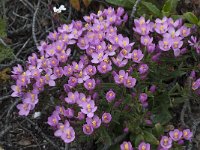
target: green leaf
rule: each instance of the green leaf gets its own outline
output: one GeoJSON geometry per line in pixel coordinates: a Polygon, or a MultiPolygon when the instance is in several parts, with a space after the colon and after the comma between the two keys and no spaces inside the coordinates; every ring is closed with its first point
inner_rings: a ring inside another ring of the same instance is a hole
{"type": "Polygon", "coordinates": [[[144,136],[141,134],[139,134],[135,139],[135,146],[137,146],[141,143],[140,142],[144,141],[144,136]]]}
{"type": "Polygon", "coordinates": [[[124,8],[132,9],[133,6],[135,2],[135,0],[130,0],[132,1],[128,0],[106,0],[106,2],[107,2],[114,5],[119,6],[126,7],[124,8]]]}
{"type": "Polygon", "coordinates": [[[158,137],[163,134],[164,134],[164,129],[160,123],[156,123],[158,124],[155,124],[154,131],[156,136],[158,137]]]}
{"type": "Polygon", "coordinates": [[[141,1],[142,5],[144,5],[153,15],[158,17],[161,16],[161,12],[160,11],[157,7],[157,6],[149,2],[146,2],[142,1],[142,3],[141,1]]]}
{"type": "Polygon", "coordinates": [[[144,135],[145,142],[147,142],[151,144],[158,145],[159,143],[159,141],[157,139],[152,133],[147,131],[143,131],[144,135]]]}
{"type": "Polygon", "coordinates": [[[0,44],[0,63],[6,59],[12,59],[14,56],[12,49],[4,47],[4,46],[0,44]]]}
{"type": "Polygon", "coordinates": [[[197,17],[191,12],[186,12],[188,13],[184,13],[183,15],[185,19],[191,23],[196,24],[198,24],[198,20],[199,21],[197,17]]]}
{"type": "Polygon", "coordinates": [[[172,13],[176,12],[176,8],[179,0],[167,0],[164,5],[162,9],[162,12],[164,16],[168,16],[172,13]]]}
{"type": "Polygon", "coordinates": [[[1,39],[2,37],[6,37],[6,21],[5,20],[0,18],[0,35],[1,39]]]}
{"type": "Polygon", "coordinates": [[[200,21],[199,19],[198,26],[200,26],[200,21]]]}
{"type": "Polygon", "coordinates": [[[162,107],[159,109],[160,111],[157,110],[157,113],[156,113],[154,118],[153,119],[154,122],[157,123],[161,123],[163,125],[169,122],[172,118],[172,117],[168,109],[162,107]]]}

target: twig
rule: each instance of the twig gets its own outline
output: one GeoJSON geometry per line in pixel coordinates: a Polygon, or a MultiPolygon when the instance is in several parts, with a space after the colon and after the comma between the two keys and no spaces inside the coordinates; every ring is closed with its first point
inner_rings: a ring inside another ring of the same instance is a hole
{"type": "Polygon", "coordinates": [[[4,136],[4,134],[8,132],[12,127],[11,125],[7,126],[0,132],[0,138],[4,136]]]}
{"type": "Polygon", "coordinates": [[[187,110],[189,103],[188,99],[186,99],[182,109],[181,112],[180,119],[181,123],[184,127],[189,128],[189,126],[185,123],[184,119],[186,110],[187,110]]]}
{"type": "Polygon", "coordinates": [[[107,150],[112,146],[122,141],[123,141],[123,139],[129,134],[127,133],[123,133],[123,134],[115,138],[113,142],[109,145],[105,145],[102,150],[107,150]]]}
{"type": "Polygon", "coordinates": [[[196,133],[196,130],[199,125],[200,125],[200,119],[198,119],[194,121],[191,129],[193,134],[193,137],[187,148],[187,150],[192,150],[193,146],[192,141],[196,133]]]}
{"type": "Polygon", "coordinates": [[[37,39],[35,33],[35,25],[37,13],[38,12],[41,0],[38,0],[38,1],[35,12],[34,12],[32,24],[32,33],[33,39],[37,47],[38,47],[38,44],[37,39]]]}
{"type": "Polygon", "coordinates": [[[20,124],[19,125],[20,127],[31,135],[37,145],[37,148],[38,146],[40,150],[41,150],[40,144],[38,143],[37,138],[33,135],[32,131],[31,131],[28,129],[24,127],[20,124]]]}
{"type": "Polygon", "coordinates": [[[8,95],[0,97],[0,101],[2,101],[6,99],[11,98],[11,95],[8,95]]]}
{"type": "Polygon", "coordinates": [[[20,59],[16,58],[16,59],[7,64],[0,64],[0,70],[1,70],[7,67],[11,67],[13,65],[17,63],[24,63],[24,61],[20,59]]]}
{"type": "Polygon", "coordinates": [[[18,56],[26,46],[30,40],[32,38],[29,38],[24,44],[20,50],[19,50],[15,56],[18,57],[18,56]]]}
{"type": "Polygon", "coordinates": [[[69,150],[69,144],[65,143],[65,150],[69,150]]]}
{"type": "Polygon", "coordinates": [[[0,36],[0,43],[2,44],[6,47],[8,47],[8,46],[0,36]]]}
{"type": "Polygon", "coordinates": [[[71,18],[72,10],[71,4],[69,7],[69,13],[67,18],[67,22],[69,22],[71,18]]]}
{"type": "Polygon", "coordinates": [[[136,1],[132,9],[131,15],[129,19],[129,25],[130,29],[131,29],[133,21],[134,16],[136,11],[137,6],[140,2],[142,0],[136,0],[136,1]]]}
{"type": "Polygon", "coordinates": [[[18,97],[18,99],[14,101],[14,102],[10,107],[7,113],[6,118],[6,125],[8,122],[8,120],[11,113],[14,107],[19,103],[20,99],[18,97]]]}
{"type": "Polygon", "coordinates": [[[46,140],[47,141],[55,148],[59,150],[61,149],[52,141],[52,140],[47,137],[47,135],[45,135],[36,123],[35,123],[27,117],[24,118],[28,121],[28,122],[34,126],[35,126],[35,128],[38,132],[38,133],[42,135],[46,140]]]}

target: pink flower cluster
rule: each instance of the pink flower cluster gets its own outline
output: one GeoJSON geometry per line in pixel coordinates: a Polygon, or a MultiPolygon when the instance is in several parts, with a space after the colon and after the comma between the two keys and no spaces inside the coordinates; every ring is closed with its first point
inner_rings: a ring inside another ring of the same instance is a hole
{"type": "Polygon", "coordinates": [[[190,141],[193,135],[191,131],[188,129],[184,129],[186,130],[181,131],[177,129],[173,129],[175,130],[169,132],[169,137],[167,136],[162,136],[161,140],[160,141],[159,150],[167,150],[171,148],[172,148],[173,142],[174,140],[174,142],[178,142],[178,144],[182,145],[184,142],[184,140],[188,140],[190,141]]]}
{"type": "MultiPolygon", "coordinates": [[[[134,150],[133,146],[132,146],[131,142],[124,141],[120,146],[120,149],[123,150],[134,150]]],[[[138,150],[150,150],[150,144],[149,143],[141,142],[138,147],[138,150]]]]}
{"type": "MultiPolygon", "coordinates": [[[[182,20],[173,21],[173,19],[165,17],[162,19],[156,19],[155,22],[146,21],[143,17],[134,20],[135,26],[133,30],[141,36],[139,46],[118,32],[117,26],[127,21],[128,17],[123,8],[114,9],[110,7],[109,8],[98,12],[97,14],[92,13],[88,16],[83,17],[86,22],[78,21],[74,21],[70,24],[65,24],[61,26],[55,31],[50,33],[46,42],[43,40],[38,48],[40,54],[33,53],[28,59],[25,69],[20,65],[13,68],[12,75],[13,79],[16,80],[16,84],[11,87],[13,91],[12,97],[20,97],[23,103],[16,105],[19,110],[19,115],[23,115],[27,116],[35,107],[39,100],[39,94],[49,86],[52,87],[64,82],[63,89],[60,89],[60,98],[63,106],[57,106],[56,109],[48,119],[48,124],[55,129],[55,136],[60,137],[64,142],[69,143],[75,139],[75,131],[71,125],[74,120],[85,120],[86,122],[82,127],[85,134],[89,135],[93,133],[95,129],[99,128],[102,122],[107,125],[112,119],[111,114],[107,112],[103,113],[98,111],[98,104],[95,99],[98,97],[98,89],[103,81],[102,77],[108,75],[113,75],[111,79],[115,84],[132,90],[136,85],[138,78],[143,80],[147,77],[149,70],[149,66],[144,62],[146,51],[152,55],[152,60],[157,60],[163,51],[169,51],[171,48],[174,52],[175,56],[179,56],[184,50],[184,40],[190,33],[190,29],[182,25],[182,20]],[[155,32],[157,35],[155,39],[152,37],[155,32]],[[74,58],[74,53],[76,53],[77,58],[74,58]],[[135,77],[136,73],[140,77],[135,77]]],[[[116,94],[114,90],[110,89],[106,94],[104,98],[110,103],[115,100],[116,94]]],[[[141,92],[139,99],[143,107],[148,107],[147,94],[141,92]]],[[[149,143],[141,143],[139,149],[150,149],[149,143]]],[[[127,147],[132,147],[130,143],[126,143],[120,146],[127,150],[127,147]]],[[[119,106],[122,101],[114,103],[119,106]]],[[[153,85],[151,91],[156,91],[153,85]]]]}
{"type": "MultiPolygon", "coordinates": [[[[177,129],[174,130],[169,132],[169,137],[167,136],[162,136],[161,141],[160,139],[160,143],[158,147],[158,150],[167,150],[171,148],[172,148],[173,142],[174,140],[174,142],[178,142],[178,144],[182,145],[184,142],[184,140],[188,140],[190,141],[193,135],[191,131],[188,129],[184,129],[186,130],[181,131],[177,129]]],[[[123,150],[132,150],[134,149],[131,143],[131,142],[124,141],[120,146],[120,149],[123,150]]],[[[138,150],[149,150],[151,149],[151,145],[149,143],[141,142],[138,147],[138,150]]]]}
{"type": "MultiPolygon", "coordinates": [[[[155,53],[153,58],[151,59],[155,59],[155,57],[158,57],[161,52],[166,51],[173,50],[175,56],[179,56],[180,54],[185,52],[185,48],[182,47],[184,46],[188,46],[183,44],[185,39],[190,33],[190,28],[185,27],[187,26],[182,25],[182,20],[180,19],[175,21],[171,18],[163,17],[165,18],[160,19],[156,19],[154,23],[149,20],[146,21],[144,17],[140,17],[139,19],[135,19],[134,22],[135,27],[132,29],[136,32],[141,36],[140,39],[141,44],[146,47],[148,53],[155,53]],[[157,36],[154,36],[156,32],[157,36]]],[[[186,41],[185,41],[186,44],[188,42],[186,41]]]]}

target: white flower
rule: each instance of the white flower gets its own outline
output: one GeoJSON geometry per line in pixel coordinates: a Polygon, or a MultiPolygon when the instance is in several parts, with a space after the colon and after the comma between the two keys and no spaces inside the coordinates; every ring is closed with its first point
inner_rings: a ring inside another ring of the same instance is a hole
{"type": "Polygon", "coordinates": [[[58,9],[55,7],[53,7],[53,11],[56,13],[61,13],[61,12],[66,10],[65,6],[63,5],[61,5],[58,9]]]}
{"type": "Polygon", "coordinates": [[[33,118],[37,118],[41,116],[41,112],[36,112],[33,114],[33,118]]]}

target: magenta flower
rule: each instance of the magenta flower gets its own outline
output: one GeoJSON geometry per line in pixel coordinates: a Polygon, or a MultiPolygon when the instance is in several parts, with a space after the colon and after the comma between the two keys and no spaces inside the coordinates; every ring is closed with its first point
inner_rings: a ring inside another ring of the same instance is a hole
{"type": "Polygon", "coordinates": [[[52,41],[53,41],[57,40],[58,36],[58,34],[55,30],[54,32],[50,32],[48,36],[46,37],[49,39],[52,41]]]}
{"type": "Polygon", "coordinates": [[[163,37],[166,38],[172,38],[173,39],[179,37],[180,33],[180,30],[177,30],[176,32],[175,28],[171,27],[168,28],[168,33],[163,34],[163,37]]]}
{"type": "Polygon", "coordinates": [[[147,64],[141,64],[138,69],[138,70],[140,74],[144,74],[148,72],[149,68],[147,64]]]}
{"type": "Polygon", "coordinates": [[[48,118],[48,122],[47,123],[51,126],[57,126],[58,122],[59,124],[59,120],[61,120],[61,119],[58,114],[59,113],[54,113],[49,117],[48,118]]]}
{"type": "Polygon", "coordinates": [[[107,62],[101,62],[97,67],[98,71],[103,74],[104,74],[112,70],[112,66],[111,65],[106,63],[107,62]]]}
{"type": "Polygon", "coordinates": [[[152,36],[150,39],[149,35],[144,35],[146,36],[141,36],[141,44],[145,45],[146,46],[152,44],[153,38],[152,36]]]}
{"type": "Polygon", "coordinates": [[[25,103],[21,103],[23,104],[18,104],[17,107],[18,110],[19,108],[19,115],[23,116],[27,116],[29,113],[31,109],[31,104],[25,103]]]}
{"type": "Polygon", "coordinates": [[[69,104],[75,104],[78,99],[79,99],[79,93],[77,91],[74,93],[70,92],[68,93],[68,97],[65,98],[65,101],[69,104]]]}
{"type": "Polygon", "coordinates": [[[132,55],[132,60],[137,63],[138,63],[143,59],[144,55],[141,50],[133,50],[132,55]]]}
{"type": "Polygon", "coordinates": [[[63,71],[62,67],[55,67],[54,70],[54,74],[57,78],[61,78],[63,75],[63,71]]]}
{"type": "Polygon", "coordinates": [[[161,147],[167,149],[171,148],[172,146],[172,139],[166,136],[163,136],[160,142],[161,147]]]}
{"type": "Polygon", "coordinates": [[[80,120],[84,120],[85,118],[85,114],[81,112],[78,112],[78,114],[77,119],[80,120]]]}
{"type": "Polygon", "coordinates": [[[169,132],[169,134],[172,140],[175,141],[179,141],[181,138],[183,134],[182,132],[177,129],[174,130],[169,132]]]}
{"type": "Polygon", "coordinates": [[[57,137],[61,137],[62,135],[63,133],[64,135],[64,128],[66,128],[70,126],[69,122],[66,120],[65,119],[65,124],[61,123],[58,123],[57,128],[57,129],[54,133],[55,136],[57,137]]]}
{"type": "Polygon", "coordinates": [[[131,52],[131,48],[123,48],[120,52],[119,54],[122,58],[131,59],[132,53],[129,52],[131,52]]]}
{"type": "Polygon", "coordinates": [[[80,38],[79,37],[78,42],[77,44],[80,49],[84,50],[88,48],[89,46],[88,40],[85,39],[87,38],[80,38]]]}
{"type": "Polygon", "coordinates": [[[13,67],[13,71],[10,71],[14,74],[17,75],[22,74],[23,70],[22,66],[18,64],[17,67],[13,67]]]}
{"type": "Polygon", "coordinates": [[[70,108],[69,108],[65,110],[65,116],[69,118],[73,118],[74,116],[74,110],[70,108]]]}
{"type": "Polygon", "coordinates": [[[139,99],[141,103],[143,103],[147,101],[148,95],[146,93],[142,93],[139,95],[139,99]]]}
{"type": "Polygon", "coordinates": [[[101,62],[109,56],[106,54],[103,53],[105,52],[100,52],[98,53],[92,53],[92,58],[93,58],[91,62],[97,64],[101,62]]]}
{"type": "Polygon", "coordinates": [[[109,90],[106,94],[106,99],[108,102],[112,102],[114,100],[116,95],[113,91],[114,90],[109,90]]]}
{"type": "Polygon", "coordinates": [[[183,130],[183,138],[190,141],[193,135],[193,133],[189,130],[191,129],[187,129],[183,130]]]}
{"type": "Polygon", "coordinates": [[[82,70],[84,66],[82,61],[79,61],[79,63],[75,62],[72,62],[73,70],[74,72],[78,72],[82,70]]]}
{"type": "Polygon", "coordinates": [[[172,43],[171,39],[165,38],[164,37],[163,41],[159,41],[159,48],[164,51],[166,51],[170,50],[170,49],[172,45],[172,43]]]}
{"type": "Polygon", "coordinates": [[[82,112],[88,116],[86,117],[92,118],[94,116],[94,112],[97,110],[97,106],[95,106],[95,104],[93,100],[88,101],[90,102],[83,103],[83,107],[82,105],[83,109],[82,107],[81,112],[82,112]]]}
{"type": "Polygon", "coordinates": [[[73,28],[73,24],[63,24],[62,26],[58,28],[58,32],[61,33],[70,33],[71,32],[73,28]]]}
{"type": "Polygon", "coordinates": [[[177,19],[175,22],[172,18],[168,18],[167,23],[168,21],[169,26],[175,27],[175,28],[179,26],[180,22],[180,19],[177,19]]]}
{"type": "Polygon", "coordinates": [[[72,142],[75,138],[75,133],[73,128],[71,127],[65,127],[62,135],[61,136],[62,140],[66,143],[68,143],[72,142]]]}
{"type": "Polygon", "coordinates": [[[78,84],[78,79],[74,77],[69,77],[68,84],[69,86],[74,87],[78,84]]]}
{"type": "Polygon", "coordinates": [[[190,28],[185,27],[187,26],[183,26],[179,29],[180,31],[180,35],[183,37],[187,37],[190,33],[190,28]]]}
{"type": "Polygon", "coordinates": [[[56,112],[64,116],[65,114],[65,109],[62,105],[62,107],[60,106],[56,106],[56,112]]]}
{"type": "Polygon", "coordinates": [[[131,77],[132,76],[128,76],[124,81],[124,86],[128,88],[133,88],[134,87],[136,83],[136,79],[131,77]]]}
{"type": "Polygon", "coordinates": [[[89,76],[88,76],[86,71],[81,71],[78,73],[74,75],[77,77],[78,81],[78,83],[82,83],[91,77],[89,76]]]}
{"type": "Polygon", "coordinates": [[[134,31],[141,35],[148,35],[151,29],[151,28],[150,24],[144,24],[140,25],[136,24],[134,25],[137,27],[133,28],[134,31]]]}
{"type": "Polygon", "coordinates": [[[83,126],[83,132],[87,135],[91,135],[92,134],[94,130],[92,126],[93,125],[85,124],[83,126]]]}
{"type": "Polygon", "coordinates": [[[69,65],[65,66],[63,71],[64,75],[69,77],[70,76],[73,74],[73,67],[72,66],[68,64],[69,65]]]}
{"type": "Polygon", "coordinates": [[[145,21],[145,19],[142,15],[139,19],[134,19],[134,23],[136,26],[140,26],[144,24],[147,24],[151,21],[149,20],[145,21]]]}
{"type": "Polygon", "coordinates": [[[57,53],[61,53],[62,51],[66,49],[66,46],[64,41],[60,40],[59,40],[55,42],[55,46],[56,50],[57,53]]]}
{"type": "Polygon", "coordinates": [[[112,120],[112,117],[110,113],[104,113],[102,116],[102,122],[107,124],[111,122],[110,121],[112,120]]]}
{"type": "Polygon", "coordinates": [[[96,74],[96,67],[91,65],[88,65],[85,69],[86,73],[90,76],[92,76],[96,74]]]}
{"type": "Polygon", "coordinates": [[[94,115],[93,118],[91,118],[87,117],[86,120],[87,124],[91,125],[94,129],[96,129],[100,127],[101,123],[101,119],[96,115],[94,115]]]}
{"type": "Polygon", "coordinates": [[[181,39],[177,37],[175,38],[174,38],[172,42],[172,46],[173,50],[176,50],[181,48],[183,44],[183,40],[182,42],[181,39]]]}
{"type": "Polygon", "coordinates": [[[107,49],[105,52],[108,56],[113,56],[117,53],[115,52],[118,47],[117,45],[108,44],[107,49]]]}
{"type": "Polygon", "coordinates": [[[54,80],[58,78],[53,74],[51,76],[52,69],[49,73],[48,71],[47,73],[44,77],[46,85],[47,84],[50,86],[55,86],[56,84],[54,80]]]}
{"type": "Polygon", "coordinates": [[[23,101],[26,103],[27,103],[34,106],[35,105],[38,103],[38,94],[37,93],[29,92],[27,93],[26,93],[23,101]]]}
{"type": "MultiPolygon", "coordinates": [[[[123,57],[119,54],[116,58],[112,57],[112,60],[115,65],[119,67],[123,67],[128,63],[128,59],[124,59],[124,57],[123,57]]],[[[129,53],[127,56],[129,57],[129,53]]]]}
{"type": "Polygon", "coordinates": [[[124,83],[125,80],[128,76],[128,72],[127,74],[124,70],[120,70],[119,73],[119,74],[114,75],[114,77],[115,83],[120,84],[124,83]]]}
{"type": "Polygon", "coordinates": [[[200,78],[198,79],[194,82],[192,84],[192,88],[193,90],[197,90],[200,86],[200,78]]]}
{"type": "Polygon", "coordinates": [[[164,23],[156,23],[155,27],[155,31],[160,34],[162,34],[166,33],[166,32],[168,29],[168,23],[166,22],[164,23]]]}
{"type": "Polygon", "coordinates": [[[14,92],[10,95],[13,97],[20,97],[22,90],[21,86],[17,85],[12,85],[11,88],[13,91],[14,92]]]}
{"type": "Polygon", "coordinates": [[[96,84],[94,79],[87,79],[84,84],[84,86],[87,90],[91,90],[95,89],[96,84]]]}
{"type": "Polygon", "coordinates": [[[150,144],[148,143],[143,142],[139,144],[138,150],[150,150],[150,144]]]}
{"type": "Polygon", "coordinates": [[[133,150],[133,148],[131,142],[124,141],[120,146],[120,150],[133,150]]]}

